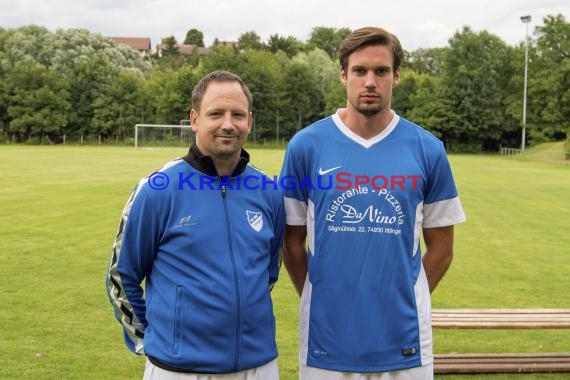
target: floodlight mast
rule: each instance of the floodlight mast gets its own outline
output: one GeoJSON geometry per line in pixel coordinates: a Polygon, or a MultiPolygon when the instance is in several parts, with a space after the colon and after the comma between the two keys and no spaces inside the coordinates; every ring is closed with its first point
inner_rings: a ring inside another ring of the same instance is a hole
{"type": "Polygon", "coordinates": [[[529,37],[528,39],[529,24],[531,20],[531,15],[520,16],[521,21],[526,25],[525,52],[525,59],[524,80],[523,103],[523,109],[522,130],[521,147],[521,151],[525,151],[526,129],[526,120],[527,98],[527,93],[528,71],[528,43],[529,37]]]}

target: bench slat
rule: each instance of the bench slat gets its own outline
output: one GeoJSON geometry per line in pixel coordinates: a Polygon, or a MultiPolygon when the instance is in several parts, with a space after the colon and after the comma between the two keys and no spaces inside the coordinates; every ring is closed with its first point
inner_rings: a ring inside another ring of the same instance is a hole
{"type": "Polygon", "coordinates": [[[560,323],[530,322],[518,322],[514,321],[496,322],[464,322],[460,321],[450,322],[442,322],[432,321],[432,328],[445,328],[452,329],[450,328],[465,329],[565,329],[570,328],[570,323],[560,323]]]}
{"type": "Polygon", "coordinates": [[[451,308],[440,308],[432,310],[435,312],[457,314],[482,314],[486,313],[497,314],[522,314],[526,315],[531,314],[570,314],[570,309],[562,308],[549,308],[527,309],[521,308],[515,309],[493,308],[483,308],[473,309],[459,308],[455,309],[451,308]]]}
{"type": "Polygon", "coordinates": [[[529,315],[515,314],[482,314],[459,314],[455,315],[451,314],[444,314],[436,312],[431,314],[439,318],[462,319],[506,319],[539,320],[567,320],[570,318],[570,314],[533,314],[529,315]]]}
{"type": "Polygon", "coordinates": [[[434,362],[434,372],[439,374],[446,373],[488,373],[511,372],[570,372],[570,353],[532,354],[524,354],[459,354],[435,355],[434,362]]]}
{"type": "Polygon", "coordinates": [[[432,313],[432,328],[481,329],[565,329],[570,328],[570,309],[434,309],[432,313]]]}
{"type": "MultiPolygon", "coordinates": [[[[570,328],[570,309],[433,309],[432,314],[432,328],[460,329],[565,329],[570,328]]],[[[480,354],[457,354],[435,355],[434,360],[434,372],[438,374],[449,373],[495,373],[506,372],[522,373],[545,372],[570,372],[570,353],[552,353],[480,354]]]]}

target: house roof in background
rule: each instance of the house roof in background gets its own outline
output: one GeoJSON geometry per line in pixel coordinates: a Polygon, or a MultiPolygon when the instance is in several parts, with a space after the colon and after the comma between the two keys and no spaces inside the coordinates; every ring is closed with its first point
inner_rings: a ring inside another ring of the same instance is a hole
{"type": "Polygon", "coordinates": [[[117,45],[126,45],[136,50],[151,50],[151,39],[148,37],[107,37],[110,39],[117,45]]]}

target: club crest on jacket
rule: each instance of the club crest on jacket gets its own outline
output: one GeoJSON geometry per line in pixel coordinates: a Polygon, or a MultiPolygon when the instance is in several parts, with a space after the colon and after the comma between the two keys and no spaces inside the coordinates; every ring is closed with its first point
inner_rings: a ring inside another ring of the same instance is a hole
{"type": "Polygon", "coordinates": [[[261,231],[263,227],[263,216],[261,212],[258,212],[246,210],[247,219],[249,224],[252,228],[254,230],[257,232],[261,231]]]}

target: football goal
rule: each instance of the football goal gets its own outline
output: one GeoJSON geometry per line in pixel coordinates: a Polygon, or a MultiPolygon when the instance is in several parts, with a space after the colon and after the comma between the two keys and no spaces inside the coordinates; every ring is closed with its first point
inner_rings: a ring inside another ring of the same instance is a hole
{"type": "Polygon", "coordinates": [[[134,143],[135,149],[169,149],[188,148],[192,143],[194,139],[194,134],[187,120],[181,120],[181,125],[145,124],[135,124],[134,143]]]}

